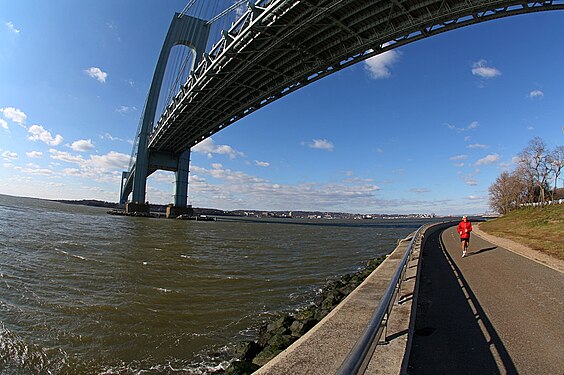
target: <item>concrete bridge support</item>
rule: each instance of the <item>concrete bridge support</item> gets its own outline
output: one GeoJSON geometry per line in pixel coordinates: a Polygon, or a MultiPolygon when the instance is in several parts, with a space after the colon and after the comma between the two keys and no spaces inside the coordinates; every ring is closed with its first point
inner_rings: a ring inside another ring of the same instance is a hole
{"type": "Polygon", "coordinates": [[[193,50],[194,56],[190,70],[200,62],[204,54],[209,35],[210,25],[204,20],[176,13],[172,21],[159,56],[143,112],[134,153],[134,160],[123,185],[120,200],[123,205],[132,193],[131,203],[126,204],[126,212],[148,212],[150,207],[146,203],[146,181],[148,176],[159,169],[172,171],[176,172],[174,200],[174,207],[181,209],[187,207],[188,176],[190,148],[178,153],[153,152],[148,148],[149,138],[152,131],[159,97],[167,64],[172,48],[177,45],[183,45],[193,50]]]}
{"type": "Polygon", "coordinates": [[[187,205],[188,191],[188,181],[190,157],[190,150],[188,149],[178,157],[177,166],[175,173],[174,201],[173,206],[168,206],[166,214],[167,218],[174,217],[185,214],[191,215],[193,211],[191,207],[187,205]]]}

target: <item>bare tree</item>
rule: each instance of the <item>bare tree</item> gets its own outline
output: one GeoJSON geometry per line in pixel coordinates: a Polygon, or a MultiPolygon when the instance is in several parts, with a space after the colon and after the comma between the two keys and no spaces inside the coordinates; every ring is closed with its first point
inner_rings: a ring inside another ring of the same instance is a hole
{"type": "Polygon", "coordinates": [[[546,143],[539,137],[535,137],[530,141],[528,145],[519,155],[519,169],[521,173],[526,173],[531,178],[534,185],[539,191],[539,199],[542,206],[545,202],[545,192],[549,176],[551,171],[550,166],[550,158],[547,151],[546,143]]]}
{"type": "Polygon", "coordinates": [[[522,194],[525,189],[525,184],[524,180],[520,178],[519,174],[515,173],[511,173],[504,171],[489,188],[490,200],[490,206],[497,212],[501,214],[505,214],[518,207],[522,200],[522,194]]]}

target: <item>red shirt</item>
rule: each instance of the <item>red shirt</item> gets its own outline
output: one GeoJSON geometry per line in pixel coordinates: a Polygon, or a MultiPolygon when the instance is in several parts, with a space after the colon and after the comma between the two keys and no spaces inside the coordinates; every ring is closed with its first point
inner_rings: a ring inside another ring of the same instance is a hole
{"type": "Polygon", "coordinates": [[[470,237],[470,233],[472,230],[472,226],[470,222],[470,221],[467,220],[466,222],[463,220],[458,224],[457,231],[460,235],[460,237],[464,239],[470,237]]]}

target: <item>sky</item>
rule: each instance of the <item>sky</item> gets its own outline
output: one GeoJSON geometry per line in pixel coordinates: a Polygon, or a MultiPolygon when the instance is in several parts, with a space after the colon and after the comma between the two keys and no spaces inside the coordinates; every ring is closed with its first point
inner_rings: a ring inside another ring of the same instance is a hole
{"type": "MultiPolygon", "coordinates": [[[[189,185],[189,203],[195,206],[234,210],[311,210],[362,213],[435,213],[440,215],[477,214],[489,212],[488,189],[503,170],[513,170],[515,157],[533,137],[540,136],[550,148],[564,144],[564,11],[555,11],[504,18],[447,32],[401,47],[338,72],[274,102],[214,135],[192,149],[189,185]]],[[[119,200],[121,171],[127,170],[133,142],[156,62],[173,14],[183,9],[188,0],[102,0],[94,2],[67,0],[38,1],[26,0],[0,0],[0,194],[56,199],[96,199],[115,202],[119,200]]],[[[147,201],[165,204],[172,202],[173,173],[160,171],[148,178],[147,201]]]]}

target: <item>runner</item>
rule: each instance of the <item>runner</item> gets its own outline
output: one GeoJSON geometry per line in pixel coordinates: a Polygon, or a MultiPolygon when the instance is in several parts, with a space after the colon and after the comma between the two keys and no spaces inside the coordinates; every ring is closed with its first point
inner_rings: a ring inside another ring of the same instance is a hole
{"type": "Polygon", "coordinates": [[[470,233],[472,230],[472,226],[470,222],[467,218],[467,216],[463,216],[461,221],[458,225],[458,226],[457,230],[460,235],[461,239],[462,257],[466,256],[470,238],[470,233]]]}

